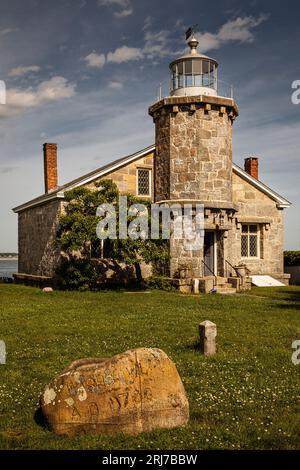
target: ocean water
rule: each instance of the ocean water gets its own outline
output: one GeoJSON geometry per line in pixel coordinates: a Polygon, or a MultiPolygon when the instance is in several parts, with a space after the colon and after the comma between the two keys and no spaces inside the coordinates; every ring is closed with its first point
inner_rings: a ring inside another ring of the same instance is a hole
{"type": "Polygon", "coordinates": [[[12,275],[18,271],[18,260],[6,260],[0,259],[0,277],[12,277],[12,275]]]}

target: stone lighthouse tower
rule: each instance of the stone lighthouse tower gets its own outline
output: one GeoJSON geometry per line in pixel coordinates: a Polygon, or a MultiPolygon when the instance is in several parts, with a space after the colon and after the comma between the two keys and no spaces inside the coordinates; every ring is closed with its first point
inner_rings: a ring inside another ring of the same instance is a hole
{"type": "Polygon", "coordinates": [[[197,52],[198,42],[193,34],[188,43],[191,51],[170,63],[171,80],[170,95],[158,101],[149,108],[149,113],[153,118],[155,125],[156,154],[154,169],[155,179],[154,197],[156,202],[178,203],[182,205],[187,203],[204,205],[205,238],[203,248],[188,252],[179,240],[170,240],[170,273],[172,277],[183,266],[188,269],[190,277],[201,277],[209,275],[224,275],[224,247],[228,226],[231,222],[235,212],[232,201],[232,125],[238,114],[238,109],[234,99],[218,95],[218,61],[197,52]]]}

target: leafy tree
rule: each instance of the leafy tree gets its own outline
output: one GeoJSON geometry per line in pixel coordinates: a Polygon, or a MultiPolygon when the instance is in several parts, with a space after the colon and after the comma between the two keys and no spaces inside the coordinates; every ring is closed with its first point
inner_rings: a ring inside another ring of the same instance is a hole
{"type": "Polygon", "coordinates": [[[284,254],[284,260],[285,266],[300,266],[300,251],[285,251],[284,254]]]}
{"type": "MultiPolygon", "coordinates": [[[[62,280],[64,286],[72,289],[79,288],[83,289],[96,288],[103,271],[99,264],[90,261],[91,243],[99,241],[96,230],[97,225],[104,218],[96,215],[97,209],[101,204],[113,204],[116,212],[117,230],[117,239],[109,239],[110,258],[135,268],[136,278],[139,284],[143,283],[140,266],[141,262],[151,263],[155,266],[164,264],[169,257],[167,246],[165,240],[137,239],[128,238],[124,239],[119,239],[119,208],[118,204],[120,194],[116,184],[109,180],[103,180],[92,188],[82,187],[76,188],[65,193],[65,200],[64,211],[59,218],[56,242],[64,254],[64,260],[57,273],[62,280]]],[[[148,222],[150,222],[151,210],[151,203],[137,198],[131,195],[127,195],[127,209],[133,204],[144,204],[148,209],[148,222]]],[[[128,224],[133,221],[135,217],[128,217],[128,224]]]]}

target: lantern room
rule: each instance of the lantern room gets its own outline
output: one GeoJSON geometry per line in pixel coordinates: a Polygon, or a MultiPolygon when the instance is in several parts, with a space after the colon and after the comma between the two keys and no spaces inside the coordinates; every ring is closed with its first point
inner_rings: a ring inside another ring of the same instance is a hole
{"type": "Polygon", "coordinates": [[[175,60],[170,64],[171,78],[171,87],[170,92],[171,96],[187,96],[204,95],[217,96],[217,73],[218,63],[213,59],[197,52],[197,49],[199,42],[193,35],[188,44],[190,48],[189,53],[175,60]]]}

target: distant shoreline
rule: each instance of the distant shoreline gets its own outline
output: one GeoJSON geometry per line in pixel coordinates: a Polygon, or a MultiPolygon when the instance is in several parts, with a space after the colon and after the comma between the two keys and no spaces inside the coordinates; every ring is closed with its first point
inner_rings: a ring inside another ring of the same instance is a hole
{"type": "Polygon", "coordinates": [[[5,261],[9,261],[11,260],[13,261],[17,261],[18,259],[18,257],[1,257],[0,255],[0,262],[1,260],[5,261]]]}

